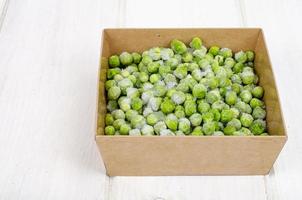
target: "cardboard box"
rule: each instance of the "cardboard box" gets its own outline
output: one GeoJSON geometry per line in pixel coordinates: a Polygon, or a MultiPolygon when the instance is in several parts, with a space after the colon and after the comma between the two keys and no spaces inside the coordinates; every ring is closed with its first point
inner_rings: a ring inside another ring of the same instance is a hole
{"type": "Polygon", "coordinates": [[[107,172],[108,176],[127,176],[180,175],[263,175],[268,173],[285,143],[287,139],[287,137],[273,72],[264,38],[263,31],[258,28],[244,29],[240,28],[228,29],[202,29],[107,29],[103,30],[101,61],[98,103],[98,111],[100,114],[100,125],[101,131],[100,135],[96,135],[96,141],[102,156],[107,172]],[[104,118],[106,111],[106,107],[104,83],[106,80],[106,71],[108,67],[108,57],[113,54],[118,54],[123,51],[134,52],[134,51],[141,52],[155,46],[159,46],[168,47],[171,40],[175,38],[179,39],[188,44],[193,36],[198,36],[202,38],[205,46],[217,45],[230,48],[235,52],[241,50],[254,50],[256,54],[255,61],[255,69],[260,79],[260,85],[264,87],[265,91],[264,100],[267,107],[267,125],[270,136],[187,136],[181,137],[173,136],[169,137],[151,136],[103,136],[104,118]]]}

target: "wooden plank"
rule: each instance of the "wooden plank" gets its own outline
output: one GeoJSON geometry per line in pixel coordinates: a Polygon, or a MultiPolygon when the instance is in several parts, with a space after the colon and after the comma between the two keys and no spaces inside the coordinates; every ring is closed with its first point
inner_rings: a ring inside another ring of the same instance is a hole
{"type": "Polygon", "coordinates": [[[17,0],[10,2],[7,14],[3,24],[0,36],[0,156],[0,199],[106,199],[105,195],[107,178],[94,139],[94,120],[96,100],[97,72],[99,55],[101,22],[110,24],[117,20],[109,17],[113,10],[109,7],[115,8],[116,2],[106,2],[107,7],[102,6],[100,1],[90,0],[86,1],[52,0],[45,1],[33,0],[17,0]]]}
{"type": "MultiPolygon", "coordinates": [[[[187,176],[185,177],[116,177],[110,178],[109,191],[108,199],[116,200],[123,199],[127,200],[172,199],[209,199],[213,200],[218,199],[266,199],[263,176],[238,176],[234,177],[216,176],[211,177],[207,176],[187,176]]],[[[152,1],[128,0],[126,4],[123,2],[121,11],[124,16],[121,21],[120,27],[214,27],[232,27],[244,25],[242,18],[239,1],[200,1],[196,0],[192,1],[162,1],[158,0],[152,1]]]]}
{"type": "Polygon", "coordinates": [[[302,5],[302,1],[290,1],[280,0],[276,1],[272,0],[266,1],[243,1],[246,12],[246,17],[247,25],[253,27],[258,26],[263,27],[266,37],[276,78],[280,96],[289,139],[269,176],[265,176],[265,180],[268,199],[280,200],[283,199],[302,199],[301,185],[302,175],[302,163],[301,156],[302,148],[301,144],[302,138],[300,128],[301,121],[300,114],[302,112],[301,95],[302,85],[299,84],[301,79],[300,75],[302,71],[299,63],[302,56],[302,43],[301,39],[302,31],[300,24],[302,5]]]}

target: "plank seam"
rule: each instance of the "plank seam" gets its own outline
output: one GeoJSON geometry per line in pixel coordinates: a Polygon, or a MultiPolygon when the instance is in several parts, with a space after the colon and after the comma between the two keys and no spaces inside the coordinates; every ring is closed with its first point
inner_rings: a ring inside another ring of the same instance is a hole
{"type": "Polygon", "coordinates": [[[3,7],[2,6],[2,11],[0,11],[1,12],[0,15],[0,31],[1,33],[3,23],[5,19],[7,13],[9,2],[9,0],[4,0],[3,7]]]}
{"type": "Polygon", "coordinates": [[[246,27],[247,25],[246,13],[244,0],[238,0],[239,7],[241,18],[241,26],[246,27]]]}

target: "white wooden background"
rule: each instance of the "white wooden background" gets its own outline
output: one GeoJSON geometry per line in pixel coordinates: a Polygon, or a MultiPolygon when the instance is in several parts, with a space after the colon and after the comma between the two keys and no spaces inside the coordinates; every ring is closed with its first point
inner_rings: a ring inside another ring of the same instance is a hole
{"type": "Polygon", "coordinates": [[[165,1],[161,0],[42,0],[0,0],[0,183],[0,200],[12,199],[39,200],[52,199],[143,200],[193,200],[197,199],[208,200],[230,199],[235,200],[302,200],[302,137],[301,133],[302,93],[301,77],[302,71],[301,61],[302,55],[302,1],[276,0],[218,0],[214,1],[184,0],[165,1]],[[94,141],[93,128],[94,123],[96,80],[99,56],[100,32],[103,27],[262,27],[265,32],[276,76],[289,136],[289,139],[269,176],[240,176],[212,177],[208,176],[188,177],[106,177],[103,165],[94,141]]]}

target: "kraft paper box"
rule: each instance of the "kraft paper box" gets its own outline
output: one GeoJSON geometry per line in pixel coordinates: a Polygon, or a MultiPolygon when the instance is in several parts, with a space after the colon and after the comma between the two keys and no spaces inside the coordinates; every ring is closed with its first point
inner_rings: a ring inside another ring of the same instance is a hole
{"type": "Polygon", "coordinates": [[[274,76],[262,30],[258,28],[245,29],[239,28],[227,29],[208,29],[198,28],[196,29],[104,29],[102,34],[101,55],[101,65],[99,73],[98,108],[98,114],[100,123],[98,127],[101,131],[96,136],[96,141],[109,176],[137,176],[170,175],[263,175],[269,172],[286,141],[287,137],[274,76]],[[231,48],[235,52],[242,50],[254,50],[256,54],[255,59],[255,70],[259,77],[260,85],[265,88],[264,98],[267,108],[267,125],[270,136],[168,136],[164,137],[158,136],[104,136],[104,117],[106,113],[106,105],[104,84],[108,67],[108,57],[113,54],[119,54],[123,51],[134,52],[141,52],[155,46],[168,47],[171,40],[177,38],[188,44],[194,35],[202,38],[204,45],[208,47],[212,45],[231,48]]]}

